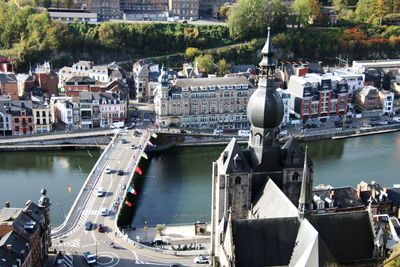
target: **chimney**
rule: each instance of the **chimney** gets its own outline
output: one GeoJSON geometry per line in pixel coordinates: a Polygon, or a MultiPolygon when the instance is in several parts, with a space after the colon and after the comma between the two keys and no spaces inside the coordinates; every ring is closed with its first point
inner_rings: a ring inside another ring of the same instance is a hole
{"type": "Polygon", "coordinates": [[[11,204],[10,205],[10,201],[6,201],[5,203],[5,207],[8,208],[10,208],[11,204]]]}
{"type": "Polygon", "coordinates": [[[330,199],[334,200],[335,198],[335,191],[334,190],[330,190],[330,199]]]}
{"type": "Polygon", "coordinates": [[[361,187],[361,185],[359,184],[357,184],[356,194],[359,199],[360,199],[361,187]]]}

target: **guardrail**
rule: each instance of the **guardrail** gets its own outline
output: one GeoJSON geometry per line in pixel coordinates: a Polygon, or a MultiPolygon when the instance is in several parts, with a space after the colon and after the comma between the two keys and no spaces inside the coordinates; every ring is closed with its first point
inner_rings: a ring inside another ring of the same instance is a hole
{"type": "Polygon", "coordinates": [[[86,195],[83,194],[89,182],[92,182],[92,185],[96,184],[104,168],[105,162],[104,160],[106,156],[108,156],[113,148],[113,145],[116,141],[119,136],[115,135],[102,154],[98,160],[95,164],[88,176],[88,177],[81,188],[67,216],[63,223],[59,226],[53,229],[51,235],[54,238],[61,236],[65,234],[73,228],[77,223],[79,219],[79,215],[82,209],[78,208],[77,205],[81,200],[81,207],[83,207],[87,202],[92,191],[91,189],[87,191],[86,195]],[[78,212],[73,219],[72,223],[69,227],[67,222],[69,222],[74,212],[78,212]],[[95,175],[96,170],[100,172],[95,175]],[[82,201],[82,195],[84,198],[82,201]]]}

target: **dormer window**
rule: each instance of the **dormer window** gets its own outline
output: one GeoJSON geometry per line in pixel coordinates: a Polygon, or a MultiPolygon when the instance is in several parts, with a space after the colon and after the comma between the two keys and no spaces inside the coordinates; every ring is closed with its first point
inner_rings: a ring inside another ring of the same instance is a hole
{"type": "Polygon", "coordinates": [[[300,173],[296,172],[292,175],[292,181],[299,181],[299,174],[300,173]]]}
{"type": "Polygon", "coordinates": [[[235,176],[235,185],[240,185],[241,183],[241,177],[237,176],[236,178],[235,176]]]}

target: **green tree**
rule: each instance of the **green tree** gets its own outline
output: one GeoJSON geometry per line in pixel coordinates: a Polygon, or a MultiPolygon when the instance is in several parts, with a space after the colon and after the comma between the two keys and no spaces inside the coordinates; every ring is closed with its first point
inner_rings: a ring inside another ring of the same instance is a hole
{"type": "Polygon", "coordinates": [[[209,54],[204,54],[206,55],[201,55],[196,57],[195,60],[198,64],[199,67],[204,69],[208,74],[214,73],[215,70],[214,65],[214,61],[213,56],[209,54]]]}
{"type": "Polygon", "coordinates": [[[355,20],[359,22],[371,22],[374,11],[375,0],[359,0],[356,7],[355,14],[355,20]]]}
{"type": "Polygon", "coordinates": [[[267,28],[270,27],[275,31],[285,29],[287,20],[287,9],[280,0],[264,1],[266,0],[239,0],[229,13],[227,22],[230,33],[235,39],[247,39],[255,37],[266,36],[267,28]]]}
{"type": "Polygon", "coordinates": [[[69,9],[71,9],[72,6],[73,8],[74,2],[73,0],[64,0],[64,6],[68,8],[69,9]]]}
{"type": "Polygon", "coordinates": [[[219,15],[222,19],[226,19],[228,16],[229,10],[230,12],[231,7],[227,5],[224,5],[220,7],[218,13],[219,11],[219,15]]]}
{"type": "Polygon", "coordinates": [[[293,4],[293,9],[296,13],[298,16],[298,23],[304,25],[312,24],[321,17],[319,1],[317,0],[296,0],[293,4]]]}
{"type": "Polygon", "coordinates": [[[199,52],[198,49],[199,48],[189,47],[185,50],[185,55],[186,59],[191,60],[197,56],[199,52]]]}
{"type": "Polygon", "coordinates": [[[224,59],[220,59],[217,63],[217,75],[219,76],[223,76],[228,73],[229,73],[231,65],[224,59]]]}
{"type": "Polygon", "coordinates": [[[161,224],[157,224],[156,226],[156,230],[161,236],[166,227],[164,226],[166,225],[161,224]]]}
{"type": "Polygon", "coordinates": [[[52,1],[53,0],[43,0],[43,7],[47,8],[51,7],[52,1]]]}

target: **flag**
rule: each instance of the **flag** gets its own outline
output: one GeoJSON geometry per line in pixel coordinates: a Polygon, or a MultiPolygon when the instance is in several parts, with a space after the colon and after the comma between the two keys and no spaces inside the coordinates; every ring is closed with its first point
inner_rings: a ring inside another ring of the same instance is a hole
{"type": "Polygon", "coordinates": [[[142,170],[137,166],[136,165],[135,171],[140,175],[142,175],[142,170]]]}
{"type": "Polygon", "coordinates": [[[132,207],[132,203],[126,200],[125,203],[127,206],[132,207]]]}
{"type": "Polygon", "coordinates": [[[70,194],[72,191],[72,186],[70,185],[67,186],[67,190],[70,194]]]}
{"type": "Polygon", "coordinates": [[[147,143],[150,147],[154,147],[154,144],[149,141],[151,140],[148,140],[147,143]]]}
{"type": "Polygon", "coordinates": [[[143,151],[141,155],[141,156],[147,160],[148,158],[147,154],[143,151]]]}
{"type": "Polygon", "coordinates": [[[128,192],[134,195],[137,195],[137,191],[135,191],[135,190],[131,185],[128,189],[128,192]]]}
{"type": "Polygon", "coordinates": [[[157,134],[153,132],[150,134],[152,136],[150,137],[157,138],[157,134]]]}

